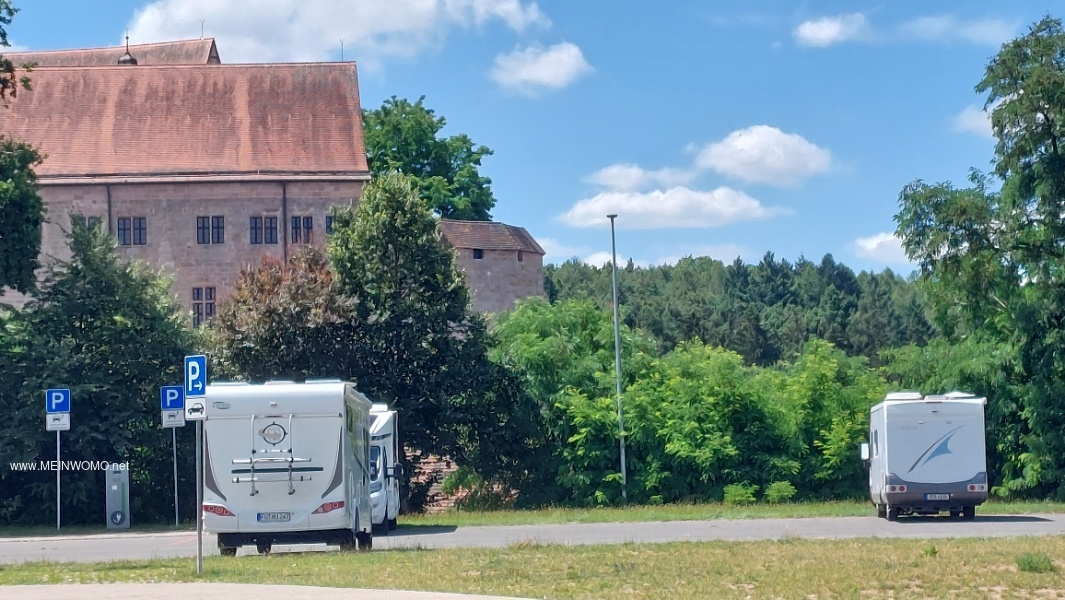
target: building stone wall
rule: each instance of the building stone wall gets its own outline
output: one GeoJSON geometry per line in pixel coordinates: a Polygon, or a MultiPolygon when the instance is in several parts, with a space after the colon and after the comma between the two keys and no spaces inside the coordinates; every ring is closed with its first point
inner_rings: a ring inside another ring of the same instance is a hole
{"type": "MultiPolygon", "coordinates": [[[[138,183],[101,185],[44,185],[39,192],[47,208],[46,222],[42,230],[42,265],[54,258],[66,261],[70,256],[64,231],[69,229],[71,213],[79,213],[88,218],[98,217],[112,235],[117,235],[119,218],[143,216],[146,220],[146,245],[119,245],[119,253],[128,258],[142,259],[173,278],[173,293],[191,310],[193,288],[215,287],[216,303],[230,295],[242,268],[259,264],[266,255],[284,261],[301,245],[290,242],[290,218],[296,216],[312,216],[312,244],[324,248],[326,221],[331,206],[347,204],[361,197],[363,181],[313,181],[271,182],[240,181],[211,183],[138,183]],[[201,244],[197,242],[197,216],[224,217],[224,238],[221,244],[201,244]],[[250,217],[278,217],[277,244],[251,244],[250,217]]],[[[10,291],[0,300],[19,305],[26,299],[10,291]]]]}
{"type": "Polygon", "coordinates": [[[543,256],[532,252],[513,250],[480,250],[484,258],[474,259],[475,249],[463,248],[456,248],[458,268],[465,273],[467,286],[470,290],[473,309],[482,312],[497,313],[513,309],[516,301],[531,296],[544,296],[543,279],[543,256]],[[521,260],[517,259],[521,253],[521,260]]]}

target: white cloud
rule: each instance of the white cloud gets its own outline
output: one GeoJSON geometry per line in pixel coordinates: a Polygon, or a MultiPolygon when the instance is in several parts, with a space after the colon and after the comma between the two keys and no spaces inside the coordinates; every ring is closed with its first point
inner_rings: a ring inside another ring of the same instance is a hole
{"type": "Polygon", "coordinates": [[[890,264],[907,264],[909,261],[902,247],[901,240],[891,233],[882,232],[871,236],[859,238],[854,241],[854,248],[857,256],[890,264]]]}
{"type": "Polygon", "coordinates": [[[673,187],[690,183],[696,175],[695,171],[670,168],[664,168],[656,170],[647,170],[635,164],[623,164],[619,163],[604,168],[585,178],[586,182],[602,186],[612,190],[625,191],[639,191],[651,186],[673,187]]]}
{"type": "Polygon", "coordinates": [[[457,27],[476,27],[496,19],[517,32],[534,25],[547,26],[551,23],[535,3],[516,0],[332,0],[328,2],[300,0],[258,0],[251,9],[247,0],[156,0],[135,12],[128,28],[132,43],[143,43],[200,37],[202,19],[206,35],[221,38],[220,51],[223,63],[336,60],[343,39],[345,59],[358,61],[364,66],[377,67],[387,58],[412,57],[443,42],[450,31],[457,27]]]}
{"type": "Polygon", "coordinates": [[[774,127],[763,125],[758,125],[732,132],[724,140],[709,145],[701,150],[696,159],[696,165],[703,168],[710,168],[718,172],[747,181],[783,186],[795,185],[805,178],[815,174],[828,171],[832,165],[831,153],[796,134],[787,134],[774,127]]]}
{"type": "Polygon", "coordinates": [[[970,105],[954,118],[954,126],[955,130],[973,133],[989,138],[993,137],[992,128],[989,114],[983,110],[975,106],[970,105]]]}
{"type": "Polygon", "coordinates": [[[826,47],[836,43],[861,38],[867,36],[869,32],[869,27],[865,16],[859,13],[851,13],[802,22],[792,33],[799,45],[815,47],[826,47]]]}
{"type": "Polygon", "coordinates": [[[626,191],[607,191],[579,201],[568,211],[558,217],[565,223],[574,227],[586,227],[609,226],[608,214],[617,214],[616,227],[627,229],[696,228],[722,226],[736,221],[768,217],[780,211],[765,207],[745,193],[724,186],[710,191],[693,190],[679,185],[664,191],[656,190],[646,193],[626,191]]]}
{"type": "Polygon", "coordinates": [[[588,251],[587,248],[566,245],[553,238],[537,238],[537,241],[545,252],[545,261],[552,263],[561,263],[584,254],[588,251]]]}
{"type": "MultiPolygon", "coordinates": [[[[585,263],[592,266],[601,267],[609,265],[612,259],[612,254],[608,251],[599,251],[588,255],[580,260],[585,263]]],[[[625,262],[625,259],[619,259],[619,266],[623,266],[625,262]]]]}
{"type": "Polygon", "coordinates": [[[568,42],[563,42],[546,48],[534,46],[497,56],[490,74],[491,78],[503,87],[527,94],[532,94],[545,89],[558,89],[566,86],[594,70],[585,59],[580,47],[568,42]]]}
{"type": "Polygon", "coordinates": [[[1019,24],[996,19],[974,20],[963,20],[949,15],[917,17],[901,27],[903,35],[920,39],[939,41],[960,40],[989,45],[1000,45],[1015,37],[1019,24]]]}

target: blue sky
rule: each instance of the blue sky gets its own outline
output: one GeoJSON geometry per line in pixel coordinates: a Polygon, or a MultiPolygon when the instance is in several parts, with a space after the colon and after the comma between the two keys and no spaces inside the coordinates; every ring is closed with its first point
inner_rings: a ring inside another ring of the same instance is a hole
{"type": "Polygon", "coordinates": [[[216,39],[223,62],[341,60],[358,61],[362,106],[374,109],[392,95],[424,101],[449,123],[443,134],[465,133],[496,152],[481,168],[493,181],[496,220],[528,228],[556,263],[574,257],[601,265],[610,252],[609,213],[616,213],[618,255],[645,265],[670,263],[689,255],[758,262],[767,251],[792,262],[800,256],[817,261],[826,253],[857,270],[911,271],[893,235],[899,190],[913,180],[965,182],[970,167],[988,171],[994,144],[975,86],[1001,44],[1021,34],[1055,7],[1048,2],[943,1],[939,2],[626,1],[414,0],[14,0],[19,10],[8,32],[15,48],[36,50],[116,45],[127,32],[135,43],[211,36],[216,39]]]}

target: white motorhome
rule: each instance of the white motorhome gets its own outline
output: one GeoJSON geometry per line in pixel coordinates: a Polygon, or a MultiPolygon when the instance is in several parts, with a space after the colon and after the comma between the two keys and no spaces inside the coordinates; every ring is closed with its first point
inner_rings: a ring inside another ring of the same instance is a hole
{"type": "Polygon", "coordinates": [[[869,441],[861,446],[862,459],[868,461],[870,496],[879,516],[892,521],[905,514],[936,514],[947,510],[952,517],[973,520],[976,507],[988,498],[988,481],[986,466],[984,412],[985,399],[961,392],[954,392],[944,395],[923,395],[917,392],[892,392],[870,410],[869,441]]]}
{"type": "Polygon", "coordinates": [[[374,403],[371,408],[370,445],[370,467],[371,475],[370,492],[372,511],[372,522],[375,529],[383,533],[396,529],[400,503],[399,482],[401,468],[399,464],[400,448],[398,437],[398,413],[384,404],[374,403]]]}
{"type": "Polygon", "coordinates": [[[343,549],[369,550],[372,546],[370,494],[370,401],[350,383],[333,380],[302,383],[285,382],[218,384],[208,385],[206,391],[203,516],[204,529],[217,534],[220,554],[232,557],[242,545],[255,545],[260,554],[268,553],[274,543],[323,543],[339,545],[343,549]]]}

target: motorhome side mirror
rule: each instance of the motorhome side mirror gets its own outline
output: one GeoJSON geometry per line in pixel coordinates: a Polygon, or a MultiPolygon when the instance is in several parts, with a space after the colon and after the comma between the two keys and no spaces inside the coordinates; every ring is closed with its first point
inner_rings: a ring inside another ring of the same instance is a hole
{"type": "Polygon", "coordinates": [[[870,459],[869,444],[864,442],[860,444],[860,452],[861,460],[865,461],[869,461],[870,459]]]}
{"type": "Polygon", "coordinates": [[[400,478],[402,474],[402,468],[399,464],[391,467],[386,468],[385,476],[387,478],[391,477],[400,478]]]}

